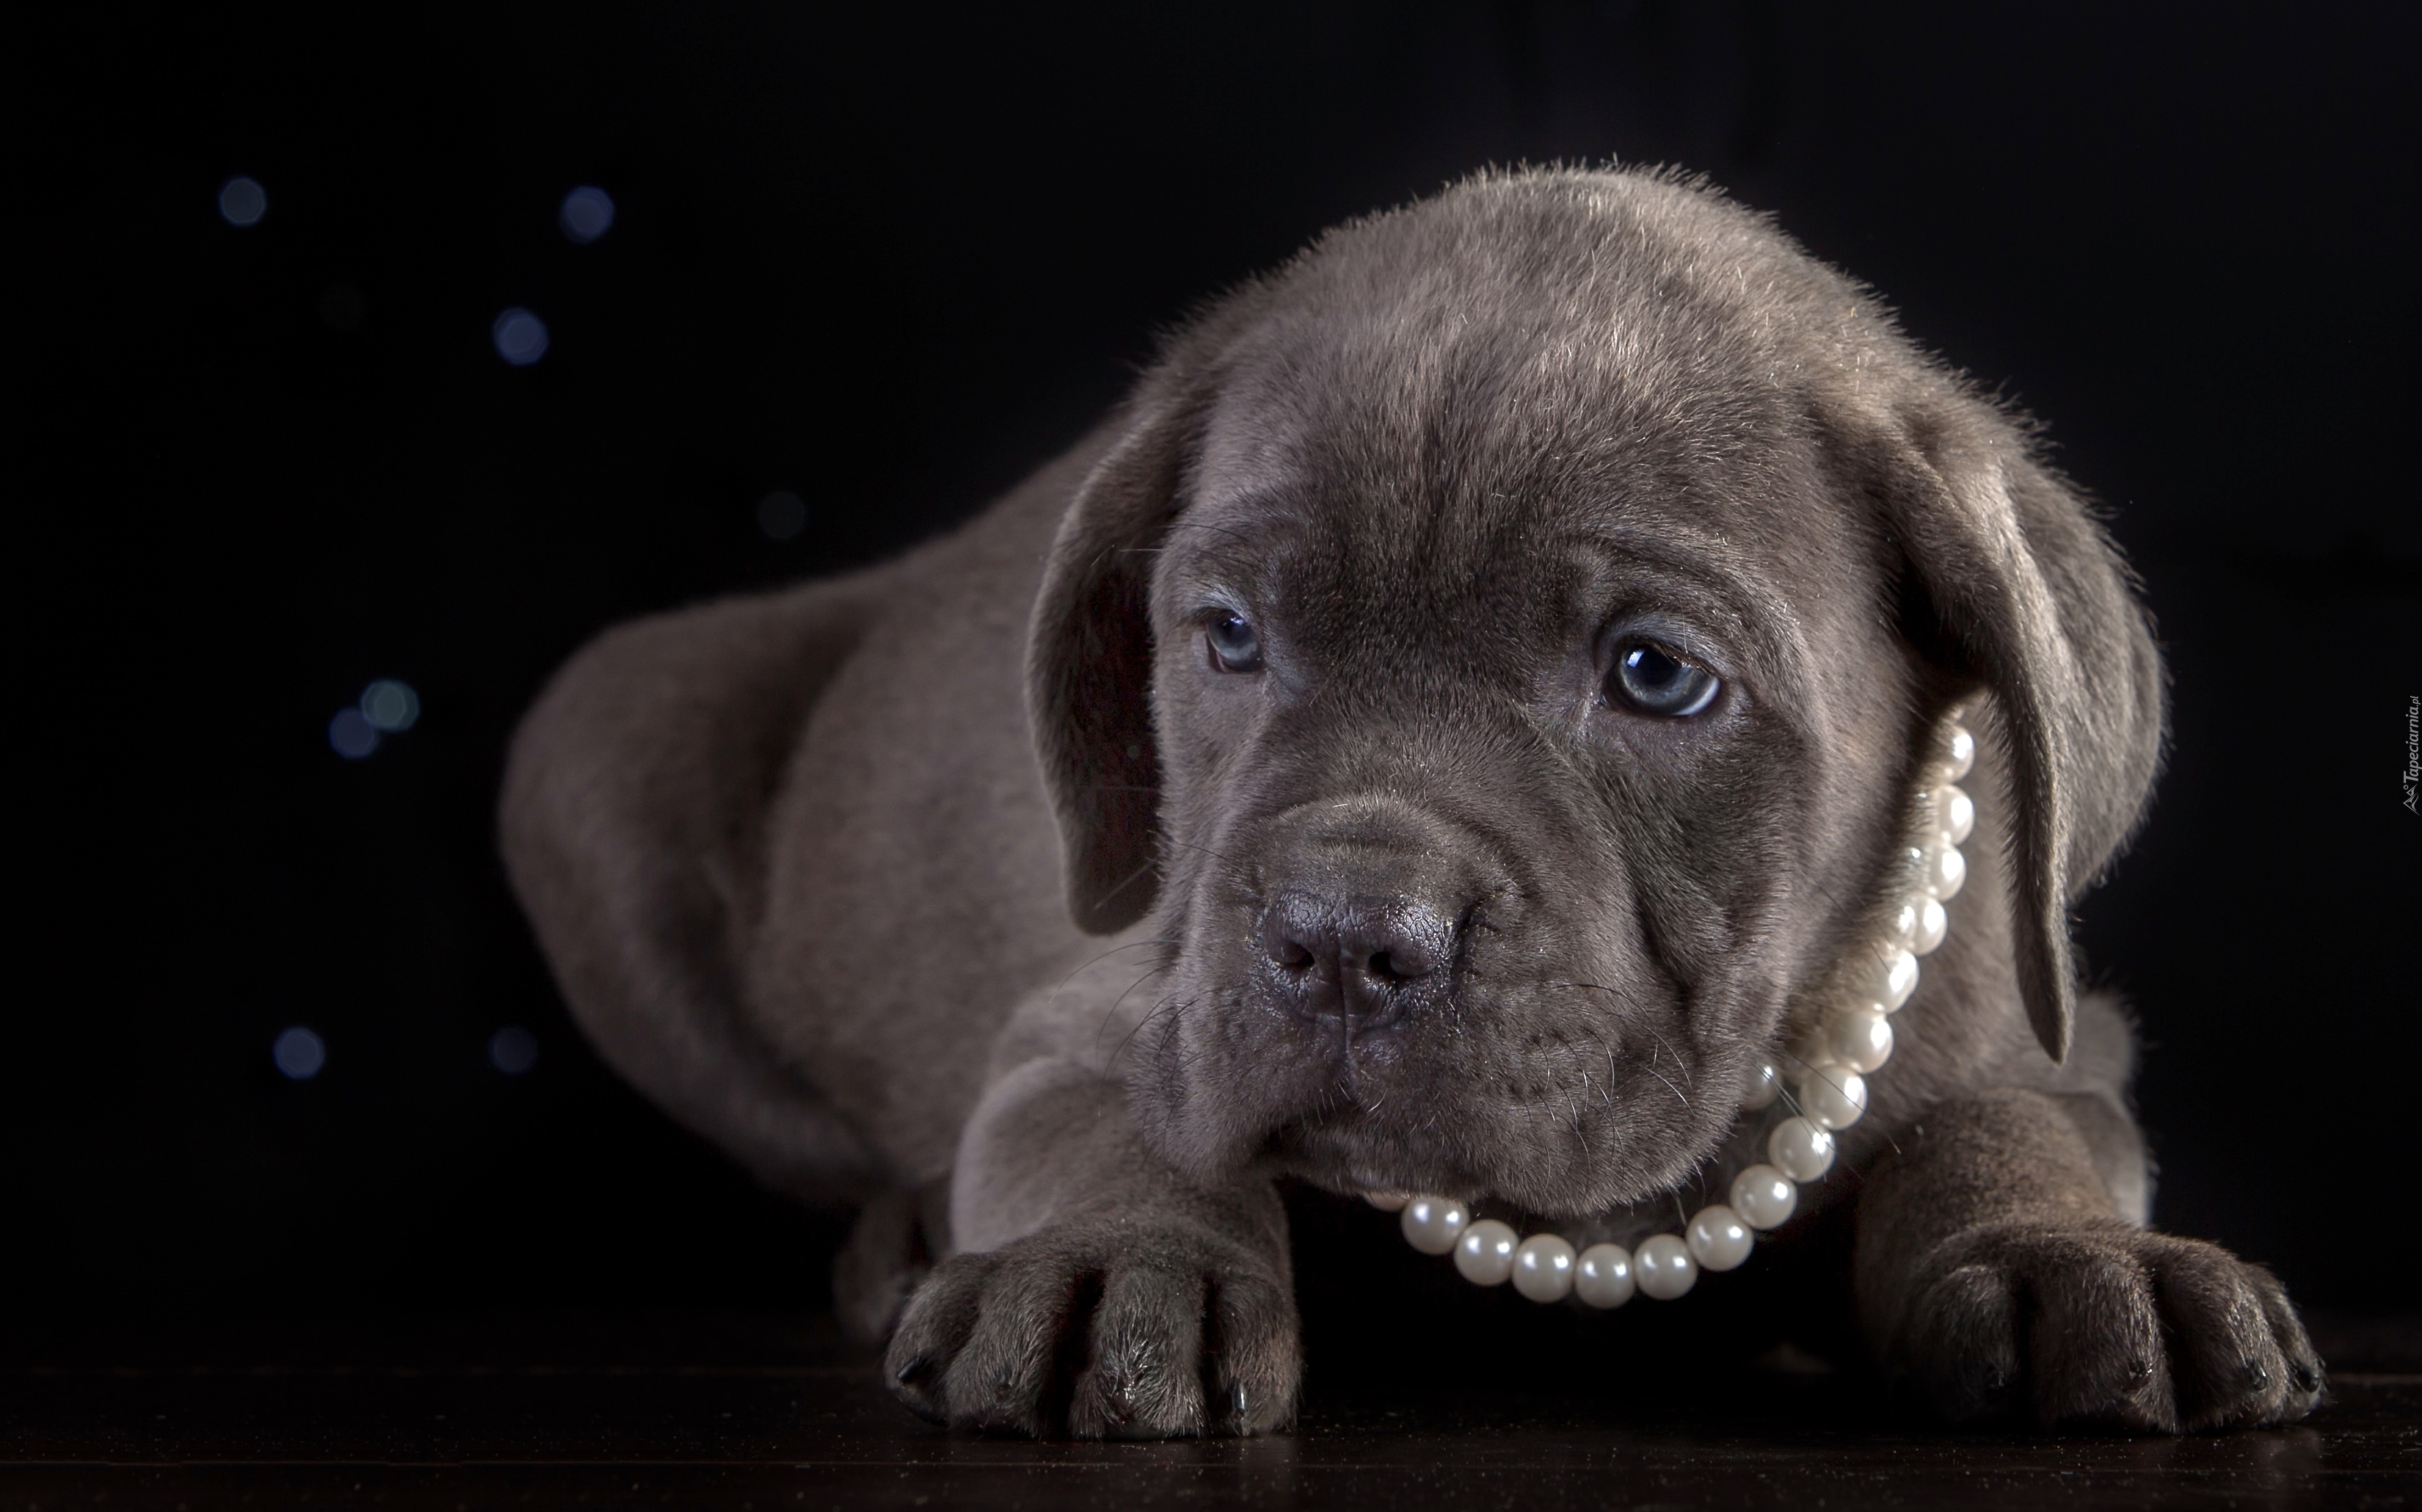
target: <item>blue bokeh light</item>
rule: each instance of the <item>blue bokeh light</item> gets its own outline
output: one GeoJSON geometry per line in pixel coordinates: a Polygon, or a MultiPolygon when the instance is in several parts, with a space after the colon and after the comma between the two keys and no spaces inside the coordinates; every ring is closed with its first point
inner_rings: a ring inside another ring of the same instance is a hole
{"type": "Polygon", "coordinates": [[[761,528],[769,539],[778,542],[787,542],[796,539],[805,529],[809,513],[807,506],[797,494],[785,490],[777,490],[764,496],[758,504],[757,518],[761,528]]]}
{"type": "Polygon", "coordinates": [[[322,1038],[309,1028],[295,1026],[287,1029],[278,1035],[273,1045],[273,1059],[278,1070],[292,1080],[305,1080],[314,1078],[325,1066],[326,1047],[322,1038]]]}
{"type": "Polygon", "coordinates": [[[266,213],[267,198],[264,187],[251,177],[240,175],[228,180],[217,196],[217,204],[221,214],[229,224],[242,228],[257,225],[266,213]]]}
{"type": "Polygon", "coordinates": [[[360,708],[346,708],[338,712],[328,724],[327,736],[331,748],[342,758],[356,761],[367,758],[377,749],[381,741],[380,732],[360,708]]]}
{"type": "Polygon", "coordinates": [[[495,1070],[509,1076],[523,1076],[534,1067],[539,1058],[539,1043],[528,1030],[517,1025],[508,1025],[497,1030],[489,1041],[488,1057],[495,1070]]]}
{"type": "Polygon", "coordinates": [[[376,732],[398,734],[414,727],[420,714],[420,702],[415,689],[401,681],[382,678],[370,684],[363,693],[359,705],[362,716],[376,732]]]}
{"type": "Polygon", "coordinates": [[[566,237],[577,244],[590,244],[604,236],[614,223],[616,211],[613,199],[601,188],[584,185],[574,189],[565,197],[559,210],[559,224],[566,237]]]}
{"type": "Polygon", "coordinates": [[[522,367],[537,363],[545,354],[549,345],[549,333],[543,322],[529,310],[515,306],[505,310],[496,317],[492,328],[492,335],[497,352],[511,365],[522,367]]]}

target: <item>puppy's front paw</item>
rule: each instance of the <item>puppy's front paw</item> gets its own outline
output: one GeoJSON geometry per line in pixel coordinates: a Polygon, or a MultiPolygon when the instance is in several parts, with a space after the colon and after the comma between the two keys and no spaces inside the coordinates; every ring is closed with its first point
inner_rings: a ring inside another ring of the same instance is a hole
{"type": "Polygon", "coordinates": [[[952,1426],[1045,1436],[1150,1438],[1260,1432],[1285,1425],[1293,1417],[1300,1371],[1298,1323],[1283,1259],[1273,1262],[1222,1235],[1181,1221],[1154,1223],[1094,1220],[1056,1224],[991,1253],[959,1255],[942,1264],[911,1299],[887,1352],[885,1368],[896,1395],[923,1417],[952,1426]]]}
{"type": "Polygon", "coordinates": [[[1900,1343],[1904,1362],[1940,1410],[1957,1422],[2029,1410],[2042,1424],[2084,1423],[2162,1432],[2266,1425],[2304,1418],[2320,1398],[2323,1368],[2280,1284],[2266,1270],[2209,1243],[2114,1225],[2051,1230],[2015,1225],[1974,1230],[1945,1245],[1922,1280],[1900,1343]]]}

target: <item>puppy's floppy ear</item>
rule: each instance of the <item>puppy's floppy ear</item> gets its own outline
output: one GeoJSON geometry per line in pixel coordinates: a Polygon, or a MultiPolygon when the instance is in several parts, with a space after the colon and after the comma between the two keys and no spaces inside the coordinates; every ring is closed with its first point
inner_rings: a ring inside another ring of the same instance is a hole
{"type": "Polygon", "coordinates": [[[2140,818],[2161,757],[2165,686],[2158,653],[2115,547],[2078,496],[2037,459],[2003,417],[1971,401],[1904,409],[1893,446],[1898,457],[1880,491],[1916,590],[1903,612],[1932,622],[1905,626],[1993,692],[2001,717],[2014,811],[2009,823],[2014,937],[2020,986],[2036,1033],[2053,1061],[2065,1059],[2070,1037],[2075,974],[2068,929],[2068,906],[2094,882],[2140,818]]]}
{"type": "Polygon", "coordinates": [[[1080,485],[1054,543],[1031,625],[1028,660],[1028,701],[1039,757],[1063,840],[1066,885],[1073,920],[1090,934],[1110,934],[1142,918],[1157,898],[1156,819],[1160,794],[1150,700],[1154,651],[1149,602],[1154,553],[1178,510],[1185,470],[1199,429],[1203,400],[1179,389],[1167,370],[1148,380],[1128,405],[1125,429],[1080,485]]]}

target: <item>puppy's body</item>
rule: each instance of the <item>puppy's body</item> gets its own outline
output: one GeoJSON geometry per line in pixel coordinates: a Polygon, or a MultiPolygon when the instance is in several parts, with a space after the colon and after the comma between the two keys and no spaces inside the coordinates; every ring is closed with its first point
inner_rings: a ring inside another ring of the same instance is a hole
{"type": "Polygon", "coordinates": [[[604,635],[563,670],[524,725],[506,788],[506,853],[548,953],[596,1043],[621,1073],[775,1184],[814,1201],[857,1202],[945,1180],[1000,1027],[1027,992],[1103,950],[1071,922],[1060,881],[1060,840],[1027,734],[1023,643],[1046,554],[1098,438],[1052,465],[968,527],[900,560],[848,578],[656,617],[604,635]]]}
{"type": "Polygon", "coordinates": [[[1197,320],[1105,428],[959,534],[858,577],[648,621],[604,637],[556,681],[517,744],[505,803],[508,861],[569,997],[609,1059],[675,1113],[803,1196],[868,1205],[846,1275],[861,1322],[889,1320],[921,1203],[931,1241],[954,1252],[909,1303],[891,1347],[903,1396],[936,1418],[1034,1432],[1172,1433],[1282,1424],[1299,1376],[1279,1173],[1338,1190],[1440,1190],[1626,1235],[1684,1188],[1753,1157],[1733,1120],[1742,1077],[1875,928],[1932,720],[1965,699],[1982,737],[1971,877],[1842,1159],[1861,1167],[1855,1303],[1877,1351],[1958,1416],[2015,1408],[2157,1427],[2278,1420],[2310,1407],[2319,1370],[2274,1282],[2210,1247],[2144,1232],[2145,1161],[2126,1108],[2127,1032],[2106,1005],[2075,1007],[2064,913],[2134,824],[2160,746],[2160,669],[2108,543],[2006,420],[1909,348],[1858,291],[1715,197],[1633,174],[1544,174],[1488,180],[1341,232],[1197,320]],[[1612,682],[1610,658],[1645,645],[1701,671],[1722,693],[1686,715],[1658,714],[1612,682]]]}

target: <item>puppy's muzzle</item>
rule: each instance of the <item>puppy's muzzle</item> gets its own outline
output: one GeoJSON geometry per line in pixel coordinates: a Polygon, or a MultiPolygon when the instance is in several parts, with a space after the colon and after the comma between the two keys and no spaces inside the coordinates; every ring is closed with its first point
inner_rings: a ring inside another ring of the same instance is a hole
{"type": "Polygon", "coordinates": [[[1254,869],[1265,888],[1249,969],[1255,994],[1313,1032],[1312,1037],[1341,1052],[1380,1031],[1417,1028],[1423,1015],[1447,1004],[1462,962],[1462,934],[1495,874],[1477,838],[1423,805],[1393,795],[1367,793],[1299,803],[1274,818],[1248,849],[1261,858],[1254,869]]]}
{"type": "Polygon", "coordinates": [[[1318,1027],[1334,1022],[1350,1035],[1393,1027],[1439,988],[1455,959],[1454,926],[1438,909],[1417,899],[1401,896],[1337,896],[1294,890],[1281,894],[1264,912],[1259,937],[1279,996],[1292,1014],[1318,1027]]]}

